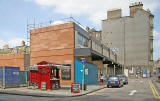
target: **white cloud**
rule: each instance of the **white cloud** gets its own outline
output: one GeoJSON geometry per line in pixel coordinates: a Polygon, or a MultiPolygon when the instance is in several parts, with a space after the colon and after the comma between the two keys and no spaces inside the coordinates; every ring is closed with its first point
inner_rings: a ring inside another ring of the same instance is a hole
{"type": "Polygon", "coordinates": [[[25,42],[25,39],[19,38],[14,38],[12,39],[7,42],[10,48],[11,47],[21,46],[22,41],[24,40],[25,42]]]}
{"type": "Polygon", "coordinates": [[[158,31],[154,30],[153,32],[154,36],[154,38],[160,38],[160,33],[158,31]]]}
{"type": "Polygon", "coordinates": [[[65,21],[58,20],[56,21],[55,21],[51,24],[53,25],[57,25],[65,23],[63,22],[65,21]]]}
{"type": "Polygon", "coordinates": [[[102,20],[106,18],[107,10],[114,8],[122,8],[122,11],[123,15],[128,15],[129,13],[129,7],[130,3],[138,2],[142,1],[144,5],[145,10],[146,9],[149,8],[153,13],[158,7],[159,4],[160,6],[160,1],[158,0],[24,0],[26,1],[30,1],[34,2],[39,5],[46,7],[53,7],[53,11],[59,13],[69,15],[71,14],[76,15],[81,15],[85,14],[89,16],[89,18],[87,18],[95,24],[100,24],[102,20]]]}
{"type": "Polygon", "coordinates": [[[3,47],[6,43],[2,40],[0,40],[0,49],[4,48],[3,47]]]}
{"type": "Polygon", "coordinates": [[[0,49],[2,49],[4,45],[8,44],[9,46],[9,48],[14,48],[12,47],[20,46],[22,42],[23,39],[25,42],[25,39],[19,38],[13,38],[8,41],[0,40],[0,49]]]}

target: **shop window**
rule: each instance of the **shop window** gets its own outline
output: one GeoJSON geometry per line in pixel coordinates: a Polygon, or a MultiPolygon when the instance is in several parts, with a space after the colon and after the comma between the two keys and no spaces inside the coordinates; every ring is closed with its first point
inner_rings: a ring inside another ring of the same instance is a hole
{"type": "MultiPolygon", "coordinates": [[[[62,80],[71,80],[71,69],[68,69],[64,68],[62,69],[61,70],[61,76],[62,80]]],[[[67,66],[70,66],[71,67],[70,63],[69,65],[65,65],[67,66]]]]}

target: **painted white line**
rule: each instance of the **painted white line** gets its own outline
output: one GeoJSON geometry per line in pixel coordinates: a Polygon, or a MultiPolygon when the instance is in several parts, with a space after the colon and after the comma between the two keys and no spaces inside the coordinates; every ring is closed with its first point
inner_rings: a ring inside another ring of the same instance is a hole
{"type": "Polygon", "coordinates": [[[143,83],[143,81],[140,81],[140,83],[143,83]]]}
{"type": "Polygon", "coordinates": [[[132,90],[130,94],[127,95],[134,95],[134,93],[138,92],[136,90],[132,90]]]}

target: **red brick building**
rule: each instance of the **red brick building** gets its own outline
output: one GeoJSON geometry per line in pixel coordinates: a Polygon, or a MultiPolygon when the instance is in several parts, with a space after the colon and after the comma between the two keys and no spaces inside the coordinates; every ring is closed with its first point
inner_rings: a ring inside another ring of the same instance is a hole
{"type": "Polygon", "coordinates": [[[120,65],[116,63],[116,55],[112,54],[111,50],[105,47],[101,42],[94,38],[90,36],[88,32],[82,28],[77,24],[73,22],[63,24],[50,26],[41,28],[33,29],[30,32],[30,64],[31,66],[38,63],[42,61],[46,61],[51,62],[58,64],[63,64],[70,65],[71,67],[70,74],[69,74],[65,76],[70,77],[67,80],[62,78],[63,74],[61,68],[60,72],[61,84],[70,84],[75,81],[74,80],[75,75],[76,75],[74,71],[75,67],[75,59],[81,60],[82,56],[84,59],[85,57],[87,62],[94,64],[96,64],[99,69],[98,74],[99,75],[100,75],[104,65],[102,64],[109,64],[109,66],[115,65],[120,66],[120,65]]]}

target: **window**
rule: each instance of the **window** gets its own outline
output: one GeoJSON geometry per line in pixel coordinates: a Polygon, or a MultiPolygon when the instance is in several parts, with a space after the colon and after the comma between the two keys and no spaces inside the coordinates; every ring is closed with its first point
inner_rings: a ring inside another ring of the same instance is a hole
{"type": "Polygon", "coordinates": [[[83,45],[83,39],[82,35],[78,34],[78,44],[83,45]]]}
{"type": "Polygon", "coordinates": [[[83,46],[88,47],[89,45],[89,41],[86,37],[82,36],[79,32],[78,35],[78,44],[83,46]]]}
{"type": "MultiPolygon", "coordinates": [[[[65,69],[61,69],[61,76],[62,80],[71,80],[71,69],[67,69],[63,68],[65,69]]],[[[69,64],[65,66],[70,66],[71,68],[71,65],[69,64]]]]}
{"type": "Polygon", "coordinates": [[[83,38],[83,45],[87,47],[88,47],[88,43],[89,43],[87,39],[85,38],[83,38]]]}

